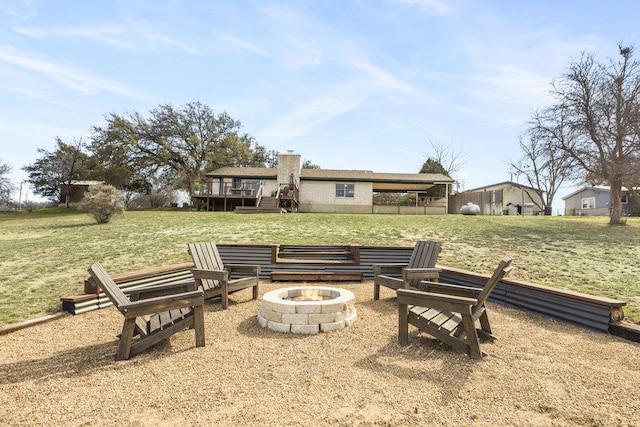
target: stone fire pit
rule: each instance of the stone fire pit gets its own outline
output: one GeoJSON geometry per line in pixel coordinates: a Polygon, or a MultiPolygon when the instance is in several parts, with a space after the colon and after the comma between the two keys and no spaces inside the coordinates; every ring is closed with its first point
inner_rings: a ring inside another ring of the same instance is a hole
{"type": "Polygon", "coordinates": [[[341,288],[314,286],[296,286],[269,291],[263,297],[257,318],[260,325],[275,331],[280,332],[299,334],[314,334],[341,329],[352,324],[356,320],[357,316],[355,305],[355,295],[350,291],[341,288]]]}

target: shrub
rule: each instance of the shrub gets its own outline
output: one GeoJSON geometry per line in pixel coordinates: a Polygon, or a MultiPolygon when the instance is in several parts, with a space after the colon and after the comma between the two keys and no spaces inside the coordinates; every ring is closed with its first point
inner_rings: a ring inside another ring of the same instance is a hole
{"type": "Polygon", "coordinates": [[[99,224],[108,223],[113,215],[124,212],[123,199],[116,188],[110,185],[99,185],[93,186],[88,189],[79,205],[80,210],[91,214],[99,224]]]}

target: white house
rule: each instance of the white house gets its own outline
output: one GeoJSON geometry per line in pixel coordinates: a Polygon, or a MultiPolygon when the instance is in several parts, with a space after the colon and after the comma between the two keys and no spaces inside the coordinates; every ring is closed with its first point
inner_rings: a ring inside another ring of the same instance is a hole
{"type": "Polygon", "coordinates": [[[421,214],[446,214],[448,209],[447,195],[454,180],[441,174],[399,173],[379,173],[363,170],[301,169],[301,155],[288,152],[278,154],[278,164],[276,168],[259,168],[227,167],[218,169],[206,174],[209,181],[201,184],[201,191],[191,199],[198,210],[221,211],[279,211],[283,209],[292,212],[378,213],[421,214]],[[374,204],[374,193],[415,193],[415,206],[400,206],[378,205],[374,204]],[[439,197],[433,196],[433,189],[438,190],[439,197]]]}
{"type": "MultiPolygon", "coordinates": [[[[590,216],[610,216],[611,198],[610,186],[593,186],[585,186],[564,197],[565,207],[565,215],[590,216]]],[[[622,194],[623,214],[628,215],[632,213],[634,204],[631,202],[631,198],[628,189],[623,187],[622,194]]]]}

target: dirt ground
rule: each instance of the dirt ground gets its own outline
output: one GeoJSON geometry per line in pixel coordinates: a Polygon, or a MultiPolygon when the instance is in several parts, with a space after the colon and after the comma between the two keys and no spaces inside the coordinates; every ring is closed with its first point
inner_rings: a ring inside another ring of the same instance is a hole
{"type": "MultiPolygon", "coordinates": [[[[489,314],[498,342],[482,345],[488,356],[476,362],[410,327],[410,346],[401,348],[397,343],[397,317],[394,291],[383,289],[380,301],[373,301],[372,282],[335,284],[356,293],[358,319],[353,325],[342,330],[308,336],[283,334],[260,328],[256,318],[260,300],[251,300],[250,289],[231,295],[229,310],[223,311],[217,301],[205,304],[206,347],[196,349],[193,330],[180,332],[166,342],[127,361],[113,360],[123,317],[113,308],[67,317],[0,336],[0,425],[135,426],[238,426],[401,426],[405,425],[464,426],[640,426],[640,344],[495,304],[489,305],[489,314]]],[[[289,284],[261,282],[261,293],[289,284]]]]}

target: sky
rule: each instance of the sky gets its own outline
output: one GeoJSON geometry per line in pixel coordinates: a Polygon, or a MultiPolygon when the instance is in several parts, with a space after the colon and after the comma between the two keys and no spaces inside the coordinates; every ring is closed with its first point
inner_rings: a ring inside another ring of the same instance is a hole
{"type": "MultiPolygon", "coordinates": [[[[603,61],[618,56],[617,44],[640,44],[640,3],[635,0],[598,1],[496,0],[215,0],[55,0],[1,0],[0,5],[0,163],[10,164],[15,187],[28,177],[22,169],[40,157],[37,149],[54,150],[57,136],[67,142],[90,138],[93,126],[105,125],[105,115],[137,112],[145,116],[160,104],[182,105],[198,101],[243,123],[241,131],[254,137],[257,143],[275,151],[291,150],[325,169],[357,169],[396,173],[417,173],[432,152],[432,144],[448,147],[466,162],[456,177],[461,191],[510,180],[508,161],[519,156],[517,144],[535,110],[551,103],[550,87],[583,52],[591,52],[603,61]]],[[[554,201],[554,211],[564,207],[561,198],[573,189],[564,187],[554,201]]]]}

